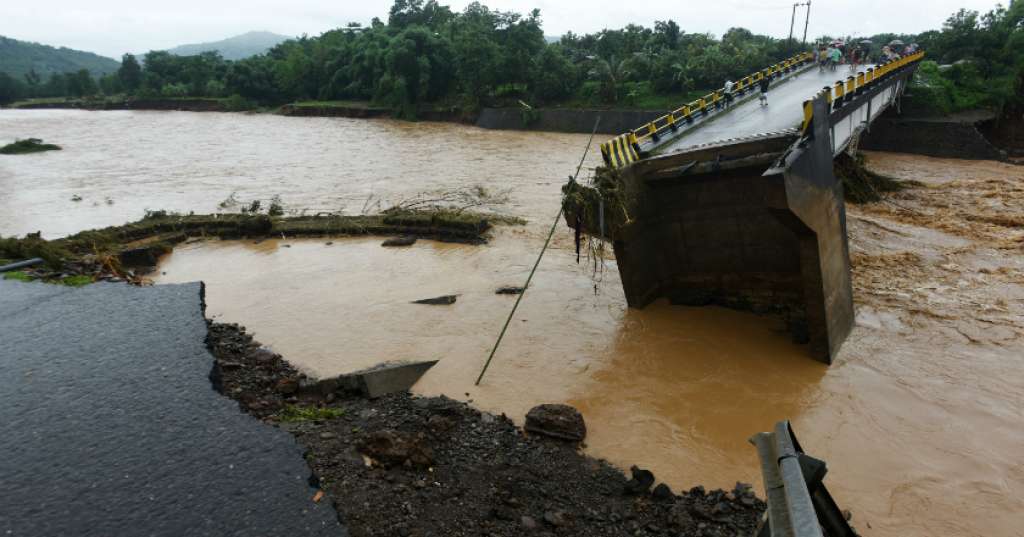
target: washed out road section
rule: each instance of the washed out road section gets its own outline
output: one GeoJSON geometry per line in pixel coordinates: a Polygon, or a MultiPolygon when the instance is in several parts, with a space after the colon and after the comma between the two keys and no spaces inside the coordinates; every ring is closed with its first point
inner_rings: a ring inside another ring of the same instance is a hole
{"type": "Polygon", "coordinates": [[[142,288],[102,283],[76,289],[44,284],[0,281],[0,355],[0,421],[3,425],[0,449],[0,534],[14,536],[71,535],[229,536],[276,535],[305,536],[347,536],[331,504],[312,502],[316,491],[308,485],[311,472],[292,436],[242,413],[235,402],[214,392],[208,377],[214,360],[204,345],[206,329],[199,283],[142,288]]]}

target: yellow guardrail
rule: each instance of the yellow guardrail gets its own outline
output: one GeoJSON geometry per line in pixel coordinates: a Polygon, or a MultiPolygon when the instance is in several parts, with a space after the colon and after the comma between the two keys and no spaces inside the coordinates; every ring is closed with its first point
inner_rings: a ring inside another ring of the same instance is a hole
{"type": "Polygon", "coordinates": [[[636,135],[633,132],[621,135],[607,142],[601,144],[600,149],[605,162],[614,168],[624,167],[640,159],[638,146],[639,146],[636,135]]]}
{"type": "MultiPolygon", "coordinates": [[[[709,109],[717,108],[725,98],[725,89],[722,88],[684,105],[642,126],[601,145],[606,164],[615,167],[627,165],[639,159],[640,143],[658,137],[667,130],[675,132],[681,123],[690,123],[698,114],[706,115],[709,109]],[[623,153],[623,141],[630,151],[629,155],[623,153]]],[[[733,88],[733,92],[744,92],[765,78],[780,72],[786,72],[814,60],[814,53],[804,52],[745,77],[736,82],[733,88]]]]}
{"type": "MultiPolygon", "coordinates": [[[[848,77],[845,82],[839,81],[830,89],[820,91],[818,95],[825,93],[830,108],[833,103],[841,103],[844,99],[856,94],[858,90],[871,87],[887,75],[924,58],[924,50],[878,65],[873,68],[869,68],[866,72],[860,72],[854,77],[848,77]]],[[[813,108],[811,104],[812,100],[804,102],[804,119],[801,132],[806,133],[813,119],[813,108]]]]}

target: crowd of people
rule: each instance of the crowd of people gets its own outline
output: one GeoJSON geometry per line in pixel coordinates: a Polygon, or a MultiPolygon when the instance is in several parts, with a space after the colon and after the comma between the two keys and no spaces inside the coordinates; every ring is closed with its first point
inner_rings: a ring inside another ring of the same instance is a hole
{"type": "Polygon", "coordinates": [[[867,40],[852,45],[839,41],[819,46],[817,53],[817,60],[820,70],[827,70],[836,71],[842,63],[848,65],[851,71],[857,71],[859,67],[865,65],[873,60],[878,63],[894,60],[916,52],[918,48],[917,43],[904,45],[902,42],[896,41],[884,46],[878,54],[873,56],[871,50],[873,44],[867,40]]]}
{"type": "MultiPolygon", "coordinates": [[[[852,72],[856,72],[860,67],[869,63],[872,59],[871,51],[872,41],[865,40],[855,45],[849,45],[841,41],[837,41],[818,47],[816,58],[820,71],[827,69],[836,71],[839,65],[847,64],[852,72]]],[[[899,41],[885,45],[874,59],[877,64],[897,59],[915,53],[919,48],[917,43],[906,45],[899,41]]],[[[724,106],[726,109],[733,103],[735,84],[732,80],[726,80],[723,88],[724,106]]],[[[768,106],[768,92],[770,85],[770,79],[766,77],[759,82],[759,100],[762,107],[768,106]]]]}

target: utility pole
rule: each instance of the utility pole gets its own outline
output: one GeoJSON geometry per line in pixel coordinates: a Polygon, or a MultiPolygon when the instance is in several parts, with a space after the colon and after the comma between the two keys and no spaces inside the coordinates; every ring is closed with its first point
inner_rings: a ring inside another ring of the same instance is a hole
{"type": "Polygon", "coordinates": [[[806,12],[805,25],[803,37],[803,44],[806,45],[807,34],[809,22],[809,15],[811,4],[811,0],[807,0],[806,5],[806,12]]]}
{"type": "Polygon", "coordinates": [[[793,39],[793,35],[795,20],[795,15],[797,7],[803,4],[798,3],[794,3],[792,9],[791,24],[788,41],[792,44],[793,39]]]}

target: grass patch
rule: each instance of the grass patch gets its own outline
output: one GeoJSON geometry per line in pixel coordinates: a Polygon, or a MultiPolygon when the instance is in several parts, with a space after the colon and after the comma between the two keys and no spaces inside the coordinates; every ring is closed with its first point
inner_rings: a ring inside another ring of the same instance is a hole
{"type": "Polygon", "coordinates": [[[13,143],[0,147],[0,154],[5,154],[10,155],[32,153],[55,150],[61,150],[62,148],[54,144],[46,144],[40,139],[32,138],[22,140],[18,140],[13,143]]]}
{"type": "Polygon", "coordinates": [[[64,286],[75,287],[81,287],[93,283],[93,280],[91,276],[83,275],[75,275],[71,276],[68,276],[54,282],[64,286]]]}
{"type": "Polygon", "coordinates": [[[12,280],[16,281],[29,282],[33,280],[31,276],[26,273],[22,271],[11,271],[3,274],[3,280],[12,280]]]}
{"type": "Polygon", "coordinates": [[[306,421],[325,420],[338,418],[344,415],[344,410],[335,408],[291,405],[286,405],[283,410],[279,413],[278,418],[283,422],[299,422],[306,421]]]}
{"type": "Polygon", "coordinates": [[[69,100],[64,97],[47,97],[45,98],[31,98],[17,101],[11,104],[11,108],[18,108],[35,105],[60,104],[67,102],[69,100]]]}

